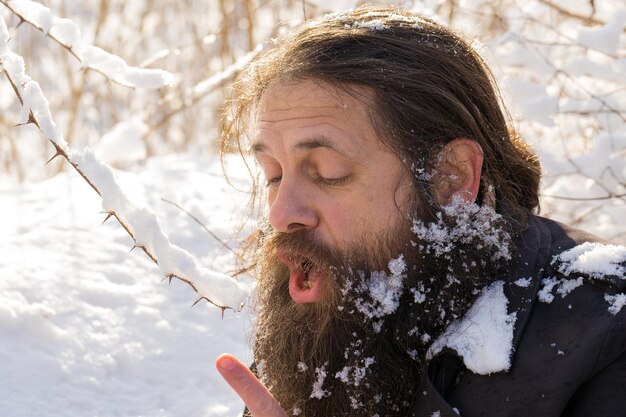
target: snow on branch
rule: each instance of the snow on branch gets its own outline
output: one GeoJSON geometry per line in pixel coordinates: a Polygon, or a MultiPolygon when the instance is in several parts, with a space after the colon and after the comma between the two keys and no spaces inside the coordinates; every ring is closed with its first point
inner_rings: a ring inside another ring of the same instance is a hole
{"type": "Polygon", "coordinates": [[[29,23],[65,48],[80,61],[83,67],[91,69],[102,74],[111,80],[123,86],[150,89],[154,89],[172,85],[174,81],[174,74],[158,69],[149,69],[130,66],[122,58],[95,46],[86,43],[77,25],[70,20],[54,16],[51,10],[39,3],[29,0],[0,0],[0,2],[23,21],[29,23]]]}
{"type": "Polygon", "coordinates": [[[248,295],[248,290],[232,277],[199,266],[191,254],[171,243],[163,232],[155,215],[149,208],[135,206],[120,188],[110,167],[98,160],[92,151],[88,149],[79,152],[71,149],[58,130],[51,116],[48,103],[38,83],[26,74],[24,61],[22,57],[12,52],[8,46],[9,34],[4,20],[0,15],[0,67],[8,79],[22,106],[20,122],[33,124],[39,128],[57,150],[52,159],[58,156],[64,157],[102,198],[102,207],[108,218],[115,217],[135,242],[134,248],[139,247],[158,265],[167,279],[177,278],[191,286],[199,295],[199,300],[204,299],[222,309],[230,308],[236,310],[240,309],[248,295]]]}
{"type": "MultiPolygon", "coordinates": [[[[198,103],[211,92],[231,79],[244,68],[260,53],[261,53],[266,45],[259,44],[255,49],[245,54],[232,64],[219,73],[215,74],[210,77],[199,82],[185,93],[185,99],[178,105],[166,114],[151,127],[152,130],[158,128],[167,122],[173,116],[198,103]]],[[[175,101],[180,101],[178,95],[174,94],[170,94],[164,98],[160,104],[161,105],[175,101]]]]}

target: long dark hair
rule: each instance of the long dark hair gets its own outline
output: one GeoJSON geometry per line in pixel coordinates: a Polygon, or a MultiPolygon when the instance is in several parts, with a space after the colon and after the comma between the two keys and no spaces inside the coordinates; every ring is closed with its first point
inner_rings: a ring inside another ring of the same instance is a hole
{"type": "Polygon", "coordinates": [[[245,134],[256,105],[267,88],[273,83],[282,81],[315,80],[324,85],[350,92],[353,86],[367,87],[373,94],[362,101],[370,108],[370,118],[382,143],[398,155],[412,175],[415,184],[417,215],[427,221],[438,210],[432,194],[433,172],[443,146],[455,138],[464,137],[477,141],[485,155],[478,203],[483,204],[486,195],[499,213],[504,211],[518,219],[518,225],[524,225],[527,213],[538,209],[539,201],[538,193],[541,171],[537,156],[514,132],[492,75],[485,63],[467,42],[448,28],[404,10],[394,8],[366,7],[325,16],[304,24],[298,29],[276,40],[274,47],[257,57],[245,71],[241,73],[233,88],[233,98],[225,113],[222,152],[235,149],[245,154],[245,134]]]}

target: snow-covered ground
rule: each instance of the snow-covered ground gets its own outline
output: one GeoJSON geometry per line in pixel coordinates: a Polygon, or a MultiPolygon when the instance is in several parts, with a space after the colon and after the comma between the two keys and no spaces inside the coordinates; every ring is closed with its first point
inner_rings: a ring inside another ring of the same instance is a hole
{"type": "MultiPolygon", "coordinates": [[[[169,285],[161,279],[159,270],[139,249],[129,253],[133,241],[113,219],[102,225],[100,197],[74,172],[66,172],[44,182],[0,187],[0,416],[235,416],[242,411],[242,404],[217,374],[212,361],[222,352],[231,352],[249,361],[249,313],[226,310],[223,320],[219,310],[203,301],[190,309],[196,295],[187,285],[175,280],[169,285]]],[[[232,238],[245,213],[246,195],[236,192],[223,181],[219,160],[196,160],[191,157],[176,156],[150,160],[146,166],[129,173],[117,172],[120,181],[134,197],[155,210],[171,240],[197,256],[206,267],[223,272],[232,271],[232,255],[184,213],[159,199],[165,198],[179,203],[198,217],[216,234],[226,240],[232,238]]]]}

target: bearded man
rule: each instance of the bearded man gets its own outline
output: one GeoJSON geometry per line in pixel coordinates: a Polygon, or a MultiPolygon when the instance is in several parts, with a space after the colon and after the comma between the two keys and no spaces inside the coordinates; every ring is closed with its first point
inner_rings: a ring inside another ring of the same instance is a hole
{"type": "Polygon", "coordinates": [[[486,65],[465,41],[444,27],[400,9],[364,8],[319,18],[278,40],[273,48],[256,59],[238,80],[223,146],[252,152],[267,183],[263,196],[267,202],[267,221],[254,236],[246,257],[248,270],[258,277],[258,312],[252,371],[228,354],[217,359],[217,368],[242,398],[253,417],[298,416],[556,416],[623,415],[626,386],[626,326],[624,321],[626,248],[600,243],[593,237],[533,214],[537,210],[540,169],[536,155],[513,133],[486,65]]]}

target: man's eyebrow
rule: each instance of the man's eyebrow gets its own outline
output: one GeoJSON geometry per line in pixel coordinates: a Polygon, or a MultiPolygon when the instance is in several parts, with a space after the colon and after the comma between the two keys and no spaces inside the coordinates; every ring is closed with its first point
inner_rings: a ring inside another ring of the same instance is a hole
{"type": "Polygon", "coordinates": [[[346,152],[338,148],[331,140],[324,136],[317,136],[297,143],[293,147],[294,150],[311,150],[319,148],[326,148],[339,154],[345,157],[352,159],[346,152]]]}
{"type": "Polygon", "coordinates": [[[253,143],[250,148],[250,151],[255,154],[257,153],[264,152],[267,150],[267,146],[264,143],[260,142],[255,142],[257,143],[253,143]]]}
{"type": "MultiPolygon", "coordinates": [[[[319,148],[326,148],[348,158],[352,159],[346,152],[338,148],[331,140],[324,136],[317,136],[312,138],[306,139],[295,144],[292,148],[294,150],[311,150],[319,148]]],[[[252,144],[250,148],[251,152],[256,154],[257,153],[267,152],[268,149],[267,145],[260,141],[252,144]]]]}
{"type": "Polygon", "coordinates": [[[330,142],[327,138],[322,136],[318,136],[313,138],[307,139],[303,141],[296,143],[293,147],[294,150],[310,150],[322,147],[334,149],[334,148],[330,142]]]}

